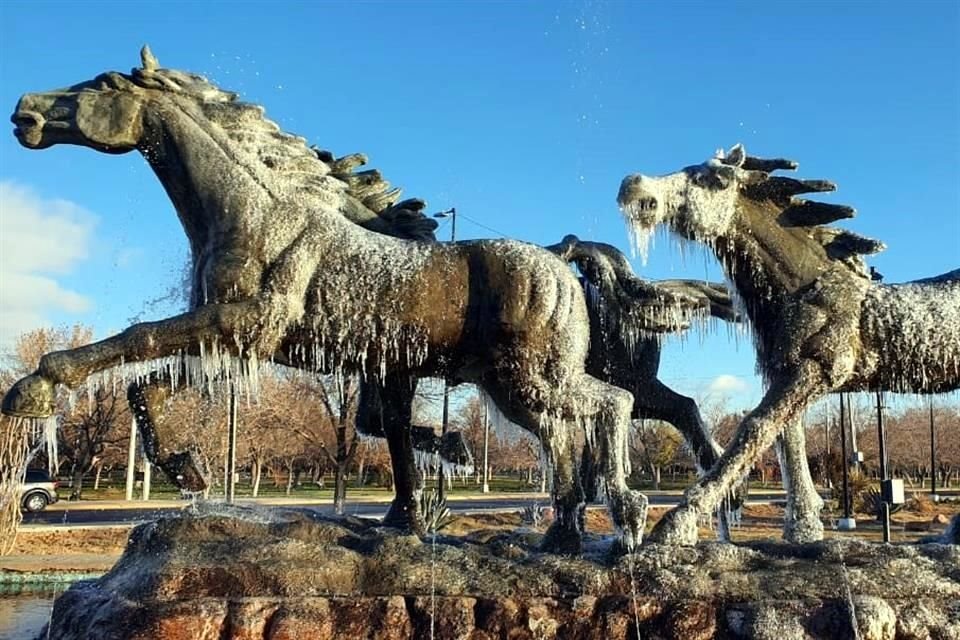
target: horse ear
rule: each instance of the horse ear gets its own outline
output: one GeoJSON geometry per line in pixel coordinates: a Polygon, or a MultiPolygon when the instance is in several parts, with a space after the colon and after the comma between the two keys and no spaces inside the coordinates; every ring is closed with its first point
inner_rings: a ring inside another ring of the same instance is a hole
{"type": "Polygon", "coordinates": [[[742,144],[740,143],[734,145],[727,154],[724,160],[724,164],[730,165],[738,167],[742,166],[746,158],[746,154],[742,144]]]}
{"type": "Polygon", "coordinates": [[[731,165],[721,164],[715,167],[715,177],[721,188],[725,189],[735,182],[737,179],[737,169],[731,165]]]}
{"type": "Polygon", "coordinates": [[[154,71],[158,69],[159,65],[158,61],[151,51],[148,45],[145,44],[142,48],[140,54],[143,71],[154,71]]]}

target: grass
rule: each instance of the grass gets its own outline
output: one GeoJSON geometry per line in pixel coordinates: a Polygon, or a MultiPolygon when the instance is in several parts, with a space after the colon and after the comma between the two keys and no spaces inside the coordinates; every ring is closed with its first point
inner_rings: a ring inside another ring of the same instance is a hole
{"type": "MultiPolygon", "coordinates": [[[[325,479],[325,486],[321,488],[308,480],[293,488],[288,496],[285,483],[278,486],[269,478],[263,478],[260,483],[259,498],[287,497],[308,500],[333,500],[333,478],[325,479]]],[[[94,491],[92,481],[84,483],[82,501],[113,500],[125,499],[125,484],[121,481],[106,481],[101,478],[101,487],[94,491]]],[[[527,493],[539,491],[539,484],[530,485],[523,479],[505,476],[494,476],[489,483],[491,493],[527,493]]],[[[392,488],[370,485],[359,487],[353,482],[348,482],[347,500],[359,498],[391,500],[393,496],[392,488]]],[[[157,500],[180,498],[180,491],[164,479],[155,475],[152,479],[150,497],[157,500]]],[[[455,480],[452,487],[447,490],[447,496],[465,496],[482,495],[481,487],[471,477],[465,482],[459,478],[455,480]]],[[[248,477],[242,477],[236,489],[236,498],[252,498],[252,489],[248,477]]],[[[59,493],[62,500],[68,499],[70,488],[61,482],[59,493]]],[[[223,494],[223,484],[211,490],[211,498],[223,494]]],[[[139,498],[141,491],[139,481],[133,496],[139,498]]],[[[427,486],[435,486],[435,481],[429,480],[427,486]]]]}

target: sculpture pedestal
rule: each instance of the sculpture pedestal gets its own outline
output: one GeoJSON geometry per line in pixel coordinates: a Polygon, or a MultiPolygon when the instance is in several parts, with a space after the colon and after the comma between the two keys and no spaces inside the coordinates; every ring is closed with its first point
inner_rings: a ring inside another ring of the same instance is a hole
{"type": "Polygon", "coordinates": [[[521,530],[509,533],[488,531],[424,541],[357,519],[319,519],[294,511],[224,507],[217,512],[186,514],[139,526],[132,533],[126,553],[108,574],[97,580],[76,583],[55,602],[49,636],[65,640],[93,638],[218,640],[235,639],[431,638],[491,639],[496,638],[736,638],[853,637],[854,620],[862,639],[954,637],[960,632],[960,584],[957,580],[960,552],[954,545],[893,546],[842,540],[798,546],[770,543],[741,546],[706,542],[693,549],[650,546],[631,558],[608,558],[609,539],[592,538],[583,557],[566,558],[535,552],[541,534],[521,530]]]}

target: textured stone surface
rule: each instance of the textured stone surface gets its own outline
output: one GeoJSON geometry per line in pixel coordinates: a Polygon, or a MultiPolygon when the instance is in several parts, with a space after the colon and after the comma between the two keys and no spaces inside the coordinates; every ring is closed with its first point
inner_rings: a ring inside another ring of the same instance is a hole
{"type": "Polygon", "coordinates": [[[222,509],[163,519],[135,528],[122,560],[102,579],[78,583],[56,601],[49,636],[63,639],[164,639],[429,638],[462,638],[474,640],[501,638],[637,638],[699,639],[704,638],[852,638],[854,619],[861,638],[960,638],[960,549],[950,545],[891,546],[854,542],[801,545],[767,544],[740,546],[706,543],[691,549],[651,545],[633,558],[610,558],[608,539],[590,538],[583,558],[560,557],[536,552],[540,534],[524,531],[419,540],[359,519],[326,520],[286,510],[222,509]]]}

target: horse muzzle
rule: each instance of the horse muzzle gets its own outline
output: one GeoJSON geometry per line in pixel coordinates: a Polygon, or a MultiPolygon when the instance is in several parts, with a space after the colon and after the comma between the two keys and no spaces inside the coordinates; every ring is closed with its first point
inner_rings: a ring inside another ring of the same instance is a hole
{"type": "Polygon", "coordinates": [[[43,131],[46,120],[42,115],[36,112],[18,109],[11,117],[11,120],[15,126],[13,132],[15,136],[22,145],[31,148],[39,148],[43,146],[43,131]]]}

